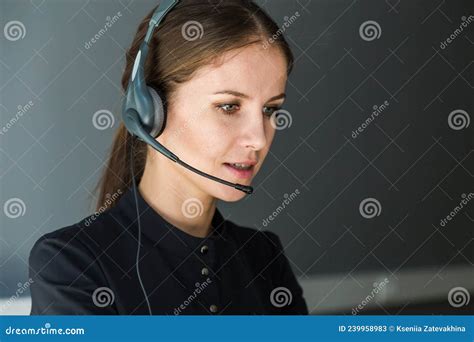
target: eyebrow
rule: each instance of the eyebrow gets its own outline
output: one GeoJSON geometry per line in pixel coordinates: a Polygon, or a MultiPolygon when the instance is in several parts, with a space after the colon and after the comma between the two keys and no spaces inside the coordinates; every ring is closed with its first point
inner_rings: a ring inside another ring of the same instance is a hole
{"type": "MultiPolygon", "coordinates": [[[[240,92],[231,90],[225,90],[214,93],[215,94],[228,94],[247,99],[249,98],[249,96],[240,92]]],[[[287,97],[285,93],[281,93],[281,94],[271,97],[267,102],[287,97]]]]}

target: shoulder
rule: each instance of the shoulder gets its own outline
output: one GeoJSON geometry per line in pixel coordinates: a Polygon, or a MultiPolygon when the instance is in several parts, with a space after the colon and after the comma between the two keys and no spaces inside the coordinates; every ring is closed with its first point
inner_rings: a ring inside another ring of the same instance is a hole
{"type": "Polygon", "coordinates": [[[78,230],[76,226],[69,226],[57,230],[42,236],[35,242],[30,252],[28,261],[30,278],[38,284],[42,281],[70,286],[73,281],[87,270],[92,272],[95,258],[92,252],[76,235],[78,230]]]}
{"type": "Polygon", "coordinates": [[[102,254],[110,245],[110,241],[116,238],[118,228],[112,224],[112,217],[105,211],[90,224],[92,215],[88,216],[77,223],[54,230],[41,236],[34,244],[30,251],[28,260],[30,277],[36,282],[35,291],[43,284],[73,286],[80,284],[87,279],[102,282],[104,278],[103,267],[101,263],[102,254]]]}
{"type": "Polygon", "coordinates": [[[31,314],[48,314],[52,315],[61,314],[87,314],[113,312],[113,307],[103,308],[96,306],[91,298],[97,289],[104,286],[110,287],[101,259],[100,244],[104,243],[105,239],[103,232],[108,228],[106,224],[108,220],[104,217],[88,227],[84,225],[84,220],[72,225],[63,227],[41,236],[32,247],[29,257],[29,275],[32,283],[30,288],[32,301],[31,314]]]}
{"type": "Polygon", "coordinates": [[[94,214],[88,216],[76,223],[68,226],[65,226],[44,234],[36,241],[31,249],[29,257],[30,267],[35,271],[49,269],[53,270],[56,268],[55,263],[59,266],[64,266],[64,263],[71,264],[80,265],[94,259],[99,255],[101,250],[108,248],[112,242],[117,240],[123,230],[120,220],[114,219],[108,210],[100,215],[94,214]]]}
{"type": "Polygon", "coordinates": [[[127,224],[115,213],[111,210],[107,210],[100,214],[95,213],[90,215],[71,225],[61,227],[48,233],[43,234],[35,243],[32,249],[32,253],[40,250],[44,245],[54,245],[58,247],[75,247],[84,249],[95,250],[99,247],[107,246],[124,232],[127,224]]]}

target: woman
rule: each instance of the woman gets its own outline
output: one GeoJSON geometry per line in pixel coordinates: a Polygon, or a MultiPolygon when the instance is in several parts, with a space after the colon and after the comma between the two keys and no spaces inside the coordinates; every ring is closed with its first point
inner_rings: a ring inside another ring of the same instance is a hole
{"type": "MultiPolygon", "coordinates": [[[[30,267],[32,302],[31,314],[307,314],[308,310],[300,287],[285,256],[278,236],[271,232],[242,227],[224,218],[216,208],[217,200],[233,202],[244,198],[243,192],[201,176],[174,163],[128,132],[122,123],[116,135],[107,167],[98,185],[100,191],[96,213],[76,224],[42,236],[35,244],[30,255],[30,267]]],[[[182,159],[200,170],[230,182],[249,186],[263,163],[275,134],[274,114],[283,104],[287,77],[292,67],[293,55],[275,23],[254,2],[241,0],[211,1],[180,1],[153,32],[144,69],[146,83],[165,98],[166,128],[155,139],[182,159]]],[[[128,54],[121,85],[126,89],[133,71],[134,61],[148,28],[152,10],[141,23],[128,54]]]]}

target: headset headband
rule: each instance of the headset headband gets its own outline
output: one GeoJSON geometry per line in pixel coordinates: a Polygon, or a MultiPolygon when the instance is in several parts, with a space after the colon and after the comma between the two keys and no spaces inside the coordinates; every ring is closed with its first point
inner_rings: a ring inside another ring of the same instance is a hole
{"type": "Polygon", "coordinates": [[[146,86],[144,71],[144,66],[148,52],[149,47],[149,43],[155,29],[161,22],[165,16],[179,1],[177,0],[163,0],[153,14],[149,22],[149,26],[144,40],[141,44],[133,65],[132,73],[127,88],[123,105],[122,112],[125,114],[130,111],[134,111],[140,114],[140,118],[145,121],[142,123],[149,127],[153,127],[153,122],[152,117],[153,107],[152,108],[153,101],[146,86]]]}
{"type": "Polygon", "coordinates": [[[144,84],[144,77],[143,73],[144,67],[144,62],[146,61],[146,57],[148,53],[148,45],[151,38],[156,27],[160,24],[164,17],[179,1],[177,0],[163,0],[153,14],[149,22],[149,26],[144,40],[141,45],[135,59],[131,79],[131,83],[136,84],[141,88],[144,84]],[[137,82],[135,82],[135,78],[138,72],[137,82]]]}

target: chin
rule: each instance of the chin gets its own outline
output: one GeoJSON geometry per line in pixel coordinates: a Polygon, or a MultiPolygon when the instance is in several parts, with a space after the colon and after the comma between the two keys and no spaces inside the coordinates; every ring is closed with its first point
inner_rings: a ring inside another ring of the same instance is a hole
{"type": "MultiPolygon", "coordinates": [[[[221,200],[227,202],[235,202],[240,200],[248,196],[247,194],[230,186],[229,186],[215,182],[209,180],[210,184],[206,182],[206,186],[200,188],[204,189],[208,194],[216,199],[221,200]]],[[[241,182],[241,184],[247,185],[251,185],[250,182],[241,182]]]]}
{"type": "Polygon", "coordinates": [[[220,200],[227,202],[235,202],[240,200],[249,195],[241,191],[225,185],[221,186],[225,188],[219,191],[218,191],[215,197],[220,200]]]}

